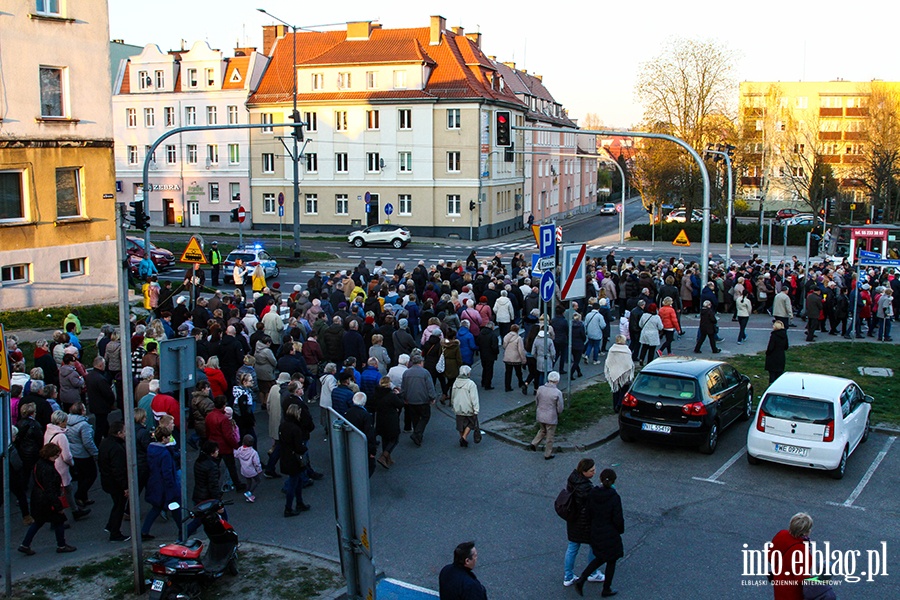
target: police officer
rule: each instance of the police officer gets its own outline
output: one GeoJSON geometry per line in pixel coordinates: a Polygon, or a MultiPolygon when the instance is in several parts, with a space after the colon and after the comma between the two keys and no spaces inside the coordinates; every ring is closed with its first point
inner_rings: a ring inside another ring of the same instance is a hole
{"type": "Polygon", "coordinates": [[[209,252],[208,258],[211,268],[212,286],[217,289],[219,285],[219,274],[222,261],[221,253],[218,251],[217,241],[213,241],[211,244],[211,248],[209,252]]]}

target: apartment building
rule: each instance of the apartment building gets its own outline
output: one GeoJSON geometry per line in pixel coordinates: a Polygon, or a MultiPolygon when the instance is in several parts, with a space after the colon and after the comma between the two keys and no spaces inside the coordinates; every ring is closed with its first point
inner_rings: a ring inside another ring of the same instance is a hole
{"type": "MultiPolygon", "coordinates": [[[[302,231],[346,233],[355,226],[385,223],[404,225],[418,235],[484,239],[523,227],[524,163],[504,161],[504,148],[495,146],[496,111],[510,111],[514,123],[523,124],[525,109],[494,63],[481,50],[481,33],[465,33],[462,28],[447,29],[445,19],[433,15],[427,27],[388,30],[373,22],[352,22],[342,31],[291,33],[281,26],[264,27],[264,51],[272,61],[248,104],[251,123],[287,123],[293,107],[292,92],[296,75],[298,109],[305,124],[306,143],[300,162],[300,227],[302,231]]],[[[250,133],[253,157],[251,163],[252,211],[254,228],[292,227],[293,165],[282,138],[290,133],[275,127],[250,133]],[[282,193],[286,202],[281,218],[277,199],[282,193]]],[[[522,147],[521,134],[514,134],[517,147],[522,147]]]]}
{"type": "MultiPolygon", "coordinates": [[[[222,126],[249,123],[246,101],[259,82],[269,59],[252,48],[235,48],[233,57],[225,57],[222,51],[213,49],[205,42],[195,42],[190,50],[163,52],[155,44],[149,44],[139,53],[122,62],[114,85],[113,116],[116,145],[116,191],[120,201],[127,202],[143,198],[143,165],[152,145],[161,137],[177,128],[193,126],[222,126]]],[[[247,129],[214,129],[177,133],[162,141],[150,157],[148,210],[152,225],[179,225],[183,227],[208,227],[237,228],[238,224],[230,221],[231,211],[242,203],[248,209],[250,194],[250,135],[247,129]]]]}
{"type": "Polygon", "coordinates": [[[3,33],[3,51],[0,55],[0,189],[0,307],[7,310],[110,301],[116,297],[117,283],[113,133],[110,96],[110,61],[108,13],[106,2],[60,2],[53,0],[18,0],[5,3],[0,16],[0,29],[3,33]]]}

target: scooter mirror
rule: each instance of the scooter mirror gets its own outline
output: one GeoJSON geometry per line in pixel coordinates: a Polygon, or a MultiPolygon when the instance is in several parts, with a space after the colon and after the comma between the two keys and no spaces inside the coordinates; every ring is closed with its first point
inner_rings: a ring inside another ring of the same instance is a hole
{"type": "Polygon", "coordinates": [[[181,508],[179,503],[177,502],[172,502],[167,506],[168,510],[173,511],[179,510],[181,508]]]}

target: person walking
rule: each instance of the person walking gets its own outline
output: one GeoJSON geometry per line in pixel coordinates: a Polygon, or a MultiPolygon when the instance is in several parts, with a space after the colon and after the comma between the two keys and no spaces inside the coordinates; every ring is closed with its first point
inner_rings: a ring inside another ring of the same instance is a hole
{"type": "Polygon", "coordinates": [[[594,557],[574,584],[575,589],[579,596],[583,595],[583,587],[589,576],[602,565],[606,564],[601,597],[609,597],[618,594],[612,587],[617,560],[625,555],[621,536],[624,532],[624,520],[621,500],[614,486],[617,476],[613,469],[604,469],[600,475],[601,486],[594,487],[587,498],[591,524],[590,542],[594,557]]]}
{"type": "Polygon", "coordinates": [[[813,520],[811,516],[805,513],[796,513],[790,520],[788,529],[781,530],[773,537],[768,554],[768,564],[779,564],[783,566],[777,573],[773,573],[771,582],[773,587],[775,600],[801,600],[805,599],[803,580],[818,574],[808,572],[808,565],[801,563],[797,564],[793,557],[798,552],[802,554],[806,552],[806,545],[810,540],[810,535],[813,524],[813,520]],[[777,560],[781,562],[772,563],[777,560]]]}
{"type": "Polygon", "coordinates": [[[411,416],[413,431],[410,438],[417,447],[422,445],[424,431],[430,419],[431,407],[434,403],[436,398],[436,392],[431,376],[423,366],[423,359],[421,355],[417,354],[410,358],[410,367],[403,375],[401,388],[406,404],[405,410],[409,411],[411,416]]]}
{"type": "Polygon", "coordinates": [[[713,354],[718,353],[722,350],[716,347],[717,326],[717,318],[711,301],[707,300],[702,303],[702,308],[700,312],[700,321],[697,340],[694,352],[701,353],[701,348],[704,341],[708,338],[713,354]]]}
{"type": "Polygon", "coordinates": [[[211,280],[213,288],[218,288],[219,284],[219,275],[222,262],[222,257],[221,253],[218,249],[218,242],[213,240],[208,256],[208,260],[211,267],[211,280]]]}
{"type": "Polygon", "coordinates": [[[492,384],[494,372],[494,365],[499,355],[499,338],[494,328],[494,324],[490,321],[486,321],[482,327],[476,339],[481,360],[482,372],[481,385],[483,389],[490,390],[494,389],[492,384]]]}
{"type": "Polygon", "coordinates": [[[599,357],[601,345],[604,335],[604,331],[607,327],[606,320],[599,310],[599,306],[593,303],[591,308],[584,320],[584,324],[587,338],[587,343],[585,353],[585,361],[594,364],[599,364],[599,357]]]}
{"type": "Polygon", "coordinates": [[[74,496],[76,505],[82,509],[95,503],[88,498],[88,493],[97,478],[97,468],[95,459],[98,455],[98,449],[94,441],[94,434],[93,429],[87,419],[84,403],[78,402],[71,407],[69,412],[65,434],[68,440],[74,463],[74,471],[73,478],[78,484],[74,496]]]}
{"type": "Polygon", "coordinates": [[[68,415],[60,410],[52,412],[51,419],[44,433],[44,444],[53,443],[59,447],[60,453],[55,461],[55,465],[61,479],[62,491],[65,496],[69,508],[71,508],[74,520],[79,520],[89,515],[92,510],[79,508],[75,503],[72,485],[72,479],[71,468],[75,465],[66,433],[68,420],[68,415]]]}
{"type": "Polygon", "coordinates": [[[582,320],[581,314],[573,311],[571,327],[572,326],[571,348],[572,360],[570,371],[570,376],[573,380],[577,377],[584,377],[580,366],[582,358],[585,354],[585,350],[587,342],[586,328],[582,320]]]}
{"type": "Polygon", "coordinates": [[[29,527],[18,551],[28,556],[32,556],[36,553],[30,546],[37,533],[45,524],[49,523],[55,534],[57,543],[57,553],[65,553],[74,552],[76,548],[66,543],[65,536],[65,516],[61,499],[62,493],[62,480],[54,464],[61,454],[60,447],[54,443],[48,443],[41,448],[38,461],[33,469],[34,484],[31,495],[31,515],[34,520],[29,527]]]}
{"type": "Polygon", "coordinates": [[[790,320],[793,315],[793,308],[789,292],[790,288],[788,285],[784,285],[781,290],[775,296],[773,303],[772,312],[774,318],[782,322],[785,328],[789,327],[790,320]]]}
{"type": "Polygon", "coordinates": [[[102,490],[109,495],[112,501],[112,507],[104,530],[109,534],[109,542],[122,542],[130,540],[130,536],[126,536],[121,533],[121,527],[125,512],[128,498],[128,486],[127,461],[125,443],[125,426],[123,422],[117,421],[111,424],[108,436],[101,441],[98,457],[101,484],[102,490]]]}
{"type": "Polygon", "coordinates": [[[640,345],[639,360],[641,366],[654,360],[657,354],[657,348],[660,344],[660,333],[664,327],[661,319],[656,312],[656,304],[650,304],[640,318],[639,324],[640,328],[640,345]]]}
{"type": "Polygon", "coordinates": [[[540,429],[528,447],[529,451],[536,451],[537,447],[541,440],[545,440],[544,453],[544,460],[550,460],[556,457],[553,452],[553,443],[558,422],[558,416],[564,411],[564,400],[562,392],[558,389],[557,385],[560,379],[559,372],[551,371],[547,377],[547,382],[538,389],[536,397],[536,418],[540,429]]]}
{"type": "Polygon", "coordinates": [[[611,388],[614,412],[618,413],[621,407],[622,401],[634,378],[634,363],[631,352],[624,335],[618,335],[614,343],[610,348],[605,362],[604,371],[605,378],[611,388]]]}
{"type": "Polygon", "coordinates": [[[661,357],[664,351],[668,355],[672,355],[672,350],[671,346],[674,340],[674,335],[676,331],[683,336],[683,331],[678,320],[677,314],[673,306],[674,302],[672,297],[668,296],[662,299],[662,305],[659,310],[659,316],[663,326],[662,332],[664,337],[664,341],[656,353],[661,357]]]}
{"type": "MultiPolygon", "coordinates": [[[[582,544],[588,544],[589,550],[589,562],[594,559],[594,554],[590,547],[591,522],[588,503],[588,497],[593,487],[591,480],[596,472],[595,461],[590,458],[584,458],[579,461],[576,467],[567,479],[566,490],[572,495],[570,516],[566,521],[566,527],[568,544],[565,556],[563,585],[568,587],[574,584],[578,579],[574,572],[574,566],[576,558],[582,544]]],[[[598,570],[588,577],[589,582],[603,582],[604,576],[598,570]]]]}
{"type": "Polygon", "coordinates": [[[819,322],[820,316],[823,312],[823,303],[821,295],[821,291],[818,287],[814,287],[807,296],[805,305],[806,309],[807,326],[806,328],[807,332],[806,339],[807,342],[813,342],[816,337],[815,333],[819,328],[819,322]]]}
{"type": "MultiPolygon", "coordinates": [[[[389,469],[394,463],[392,453],[398,444],[400,433],[399,415],[404,406],[403,401],[400,396],[399,389],[395,388],[390,376],[385,376],[380,380],[379,385],[367,404],[371,406],[375,416],[375,434],[381,438],[382,452],[376,459],[385,469],[389,469]]],[[[402,360],[405,355],[400,355],[402,360]]]]}
{"type": "Polygon", "coordinates": [[[473,571],[477,564],[478,555],[475,543],[470,541],[459,544],[454,551],[452,563],[443,567],[439,575],[439,590],[440,600],[487,600],[487,593],[485,588],[478,579],[473,571]]]}
{"type": "Polygon", "coordinates": [[[533,343],[532,350],[535,360],[535,364],[537,375],[536,386],[542,385],[545,381],[546,374],[552,369],[552,366],[556,359],[556,349],[552,339],[546,339],[544,330],[538,330],[537,335],[533,343]]]}
{"type": "Polygon", "coordinates": [[[511,385],[513,372],[514,370],[517,378],[518,387],[522,389],[524,394],[526,390],[522,375],[522,367],[526,362],[526,354],[523,340],[519,333],[519,327],[516,323],[509,326],[509,331],[503,338],[502,346],[503,348],[503,360],[505,368],[504,381],[504,392],[513,392],[511,385]]]}
{"type": "Polygon", "coordinates": [[[878,318],[878,341],[890,342],[893,341],[891,337],[891,331],[893,319],[893,292],[891,287],[886,287],[882,293],[878,301],[876,314],[878,318]]]}
{"type": "Polygon", "coordinates": [[[752,304],[748,296],[748,292],[745,288],[740,296],[735,299],[735,312],[740,328],[737,343],[742,344],[747,337],[746,333],[746,329],[752,309],[752,304]]]}
{"type": "MultiPolygon", "coordinates": [[[[173,502],[181,503],[180,488],[180,479],[172,452],[168,446],[171,435],[171,431],[161,426],[154,431],[154,440],[147,449],[147,456],[149,467],[149,476],[145,493],[145,499],[151,506],[144,520],[141,530],[142,538],[150,535],[150,530],[157,517],[173,502]]],[[[181,536],[181,511],[175,510],[171,514],[178,529],[178,536],[181,536]]]]}
{"type": "Polygon", "coordinates": [[[291,404],[287,409],[279,430],[279,440],[281,448],[281,472],[288,477],[285,486],[285,506],[283,515],[287,518],[297,516],[302,512],[310,510],[310,505],[304,503],[300,483],[302,473],[306,471],[308,466],[306,438],[308,440],[308,434],[305,430],[311,431],[310,427],[314,427],[311,416],[305,424],[303,416],[308,416],[308,412],[304,413],[299,404],[291,404]],[[293,507],[296,499],[296,508],[293,507]]]}
{"type": "Polygon", "coordinates": [[[765,368],[769,375],[769,386],[785,371],[786,359],[786,351],[789,346],[787,332],[784,328],[783,322],[779,320],[773,323],[773,329],[771,333],[765,353],[765,368]]]}
{"type": "Polygon", "coordinates": [[[456,416],[456,428],[460,435],[459,445],[464,448],[469,446],[467,436],[474,431],[474,440],[476,444],[481,442],[481,433],[478,421],[479,405],[479,394],[475,382],[470,379],[471,367],[464,365],[460,368],[459,376],[455,381],[451,390],[451,404],[456,416]]]}

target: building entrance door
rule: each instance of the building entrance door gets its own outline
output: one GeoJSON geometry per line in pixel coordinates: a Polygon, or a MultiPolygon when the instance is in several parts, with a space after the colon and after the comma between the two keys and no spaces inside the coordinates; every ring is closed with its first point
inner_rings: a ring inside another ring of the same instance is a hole
{"type": "Polygon", "coordinates": [[[164,199],[163,202],[165,208],[164,211],[164,225],[172,225],[176,223],[174,201],[173,199],[164,199]]]}
{"type": "Polygon", "coordinates": [[[379,194],[370,194],[370,198],[367,215],[366,214],[367,220],[366,225],[370,226],[379,224],[379,194]]]}
{"type": "Polygon", "coordinates": [[[188,202],[189,218],[189,227],[200,227],[200,223],[199,202],[195,201],[188,202]]]}

